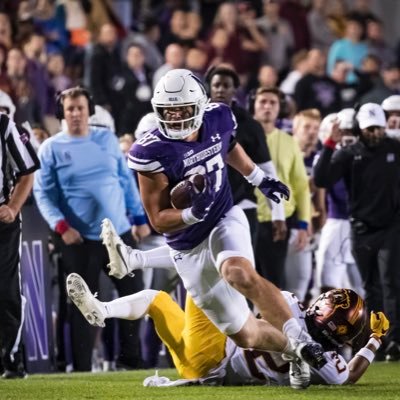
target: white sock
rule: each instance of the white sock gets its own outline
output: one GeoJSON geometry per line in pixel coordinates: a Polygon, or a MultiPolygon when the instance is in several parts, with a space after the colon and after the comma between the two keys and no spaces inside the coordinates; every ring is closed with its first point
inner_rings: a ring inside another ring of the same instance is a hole
{"type": "Polygon", "coordinates": [[[169,246],[165,245],[157,248],[141,252],[143,260],[143,268],[153,268],[174,269],[175,267],[172,259],[170,256],[170,250],[169,246]]]}
{"type": "Polygon", "coordinates": [[[306,341],[307,340],[311,340],[311,338],[309,334],[302,328],[297,320],[293,317],[292,317],[283,324],[283,326],[282,330],[285,335],[289,337],[306,341]]]}
{"type": "Polygon", "coordinates": [[[104,302],[103,305],[105,306],[106,314],[106,318],[118,318],[130,320],[136,320],[143,317],[147,312],[150,305],[159,291],[155,290],[147,289],[134,294],[122,297],[117,299],[110,302],[104,302]]]}

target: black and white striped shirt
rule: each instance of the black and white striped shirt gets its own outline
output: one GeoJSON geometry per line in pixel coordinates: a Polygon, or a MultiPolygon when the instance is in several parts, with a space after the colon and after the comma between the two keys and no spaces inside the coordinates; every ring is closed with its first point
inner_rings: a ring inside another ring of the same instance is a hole
{"type": "Polygon", "coordinates": [[[29,174],[41,167],[36,153],[29,140],[29,135],[24,131],[18,129],[13,121],[11,121],[7,115],[0,113],[0,141],[1,145],[0,156],[0,163],[1,167],[0,174],[0,204],[8,201],[11,191],[14,186],[18,176],[29,174]]]}

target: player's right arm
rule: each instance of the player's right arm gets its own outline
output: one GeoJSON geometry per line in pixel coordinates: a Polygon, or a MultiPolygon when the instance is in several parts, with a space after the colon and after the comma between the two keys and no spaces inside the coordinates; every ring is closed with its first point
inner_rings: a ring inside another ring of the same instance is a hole
{"type": "Polygon", "coordinates": [[[336,144],[341,140],[341,135],[339,130],[338,123],[335,123],[332,128],[332,132],[324,144],[323,149],[314,167],[313,173],[316,186],[322,188],[329,188],[335,183],[343,177],[349,174],[349,166],[351,162],[351,153],[344,149],[336,150],[336,144]]]}
{"type": "Polygon", "coordinates": [[[157,232],[162,233],[169,233],[181,230],[187,227],[182,218],[182,210],[175,209],[171,207],[169,189],[169,181],[166,175],[162,173],[139,172],[138,177],[142,201],[144,207],[152,225],[157,232]]]}
{"type": "Polygon", "coordinates": [[[350,371],[348,379],[346,383],[352,384],[357,382],[365,372],[374,359],[376,352],[381,347],[381,338],[386,335],[389,329],[389,321],[383,312],[376,312],[372,311],[370,318],[370,326],[372,333],[369,340],[365,346],[359,350],[357,354],[350,361],[348,365],[350,371]]]}

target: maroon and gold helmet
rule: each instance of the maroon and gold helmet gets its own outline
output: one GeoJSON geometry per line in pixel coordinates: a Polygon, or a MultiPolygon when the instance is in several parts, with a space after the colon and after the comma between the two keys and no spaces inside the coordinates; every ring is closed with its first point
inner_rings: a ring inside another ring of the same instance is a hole
{"type": "Polygon", "coordinates": [[[366,324],[367,318],[367,314],[363,300],[357,293],[350,289],[334,289],[320,295],[316,301],[306,310],[306,322],[309,333],[314,339],[322,344],[326,350],[341,346],[345,343],[351,341],[362,332],[366,324]]]}

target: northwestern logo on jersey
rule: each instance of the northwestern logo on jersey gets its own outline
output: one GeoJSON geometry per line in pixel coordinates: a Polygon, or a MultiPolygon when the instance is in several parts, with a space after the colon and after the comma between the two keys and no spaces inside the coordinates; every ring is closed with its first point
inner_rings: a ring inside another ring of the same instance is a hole
{"type": "Polygon", "coordinates": [[[222,148],[222,143],[220,142],[194,155],[182,161],[185,167],[190,166],[212,155],[214,155],[220,152],[222,148]]]}

